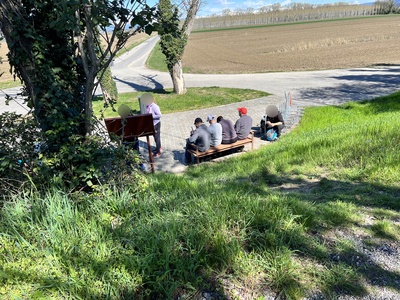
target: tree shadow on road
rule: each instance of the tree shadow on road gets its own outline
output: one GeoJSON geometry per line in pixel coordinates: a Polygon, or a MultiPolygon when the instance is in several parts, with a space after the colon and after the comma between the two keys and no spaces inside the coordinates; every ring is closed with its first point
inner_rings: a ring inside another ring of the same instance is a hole
{"type": "MultiPolygon", "coordinates": [[[[335,105],[345,103],[351,101],[357,101],[374,98],[390,94],[400,89],[400,68],[396,68],[392,69],[385,69],[385,72],[391,72],[388,74],[381,74],[382,69],[376,69],[377,74],[360,75],[360,69],[351,70],[357,73],[353,75],[335,76],[329,77],[336,80],[336,86],[311,89],[300,90],[298,100],[303,100],[311,102],[309,103],[321,104],[321,102],[328,105],[330,104],[335,105]]],[[[365,70],[365,71],[370,73],[371,69],[365,70]]]]}
{"type": "Polygon", "coordinates": [[[118,82],[122,83],[130,87],[134,90],[139,91],[149,91],[154,89],[159,90],[165,89],[164,88],[164,86],[155,79],[157,75],[153,76],[140,75],[142,78],[146,83],[145,86],[143,83],[142,85],[132,82],[120,79],[121,78],[114,77],[114,80],[118,82]]]}

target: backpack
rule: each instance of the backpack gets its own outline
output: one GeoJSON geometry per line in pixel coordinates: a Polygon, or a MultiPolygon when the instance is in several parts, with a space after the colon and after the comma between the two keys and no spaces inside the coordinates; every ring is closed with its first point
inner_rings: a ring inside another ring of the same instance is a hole
{"type": "Polygon", "coordinates": [[[270,129],[265,133],[265,137],[267,141],[275,141],[277,138],[277,134],[275,130],[274,129],[270,129]]]}

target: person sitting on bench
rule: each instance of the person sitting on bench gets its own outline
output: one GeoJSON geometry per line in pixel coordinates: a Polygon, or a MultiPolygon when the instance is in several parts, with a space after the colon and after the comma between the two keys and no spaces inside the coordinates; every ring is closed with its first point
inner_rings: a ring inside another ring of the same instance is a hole
{"type": "Polygon", "coordinates": [[[192,162],[192,158],[191,154],[188,150],[196,148],[192,145],[192,143],[196,144],[197,147],[200,152],[204,152],[208,150],[210,147],[211,135],[207,128],[207,126],[203,123],[202,119],[198,117],[198,118],[195,119],[194,124],[196,128],[193,132],[193,128],[190,135],[190,136],[187,140],[185,151],[185,160],[186,164],[191,164],[192,162]]]}
{"type": "Polygon", "coordinates": [[[238,140],[236,132],[232,121],[228,119],[224,119],[222,116],[218,116],[217,121],[221,126],[222,128],[222,140],[221,144],[230,144],[235,142],[238,140]]]}
{"type": "Polygon", "coordinates": [[[242,140],[248,137],[252,128],[252,119],[251,117],[247,115],[247,109],[244,107],[239,107],[238,110],[240,118],[236,121],[235,126],[234,125],[237,134],[238,140],[242,140]]]}
{"type": "Polygon", "coordinates": [[[209,131],[211,135],[211,139],[210,146],[214,146],[213,147],[220,145],[222,140],[222,128],[221,124],[217,123],[217,121],[214,116],[215,115],[209,115],[207,118],[207,120],[210,124],[208,128],[208,132],[209,131]]]}

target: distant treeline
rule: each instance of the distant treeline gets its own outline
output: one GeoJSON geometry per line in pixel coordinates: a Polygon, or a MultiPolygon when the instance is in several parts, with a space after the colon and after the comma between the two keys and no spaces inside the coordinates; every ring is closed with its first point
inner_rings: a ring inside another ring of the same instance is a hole
{"type": "MultiPolygon", "coordinates": [[[[372,5],[352,5],[348,4],[320,5],[301,4],[299,3],[284,8],[279,6],[269,7],[269,10],[263,9],[256,11],[252,9],[230,11],[229,9],[223,11],[221,15],[216,15],[205,17],[195,19],[193,30],[197,30],[221,28],[226,28],[248,26],[259,26],[271,24],[287,23],[312,21],[328,19],[334,19],[358,17],[386,14],[388,13],[386,2],[376,2],[372,5]]],[[[399,13],[398,8],[389,12],[391,13],[399,13]]]]}

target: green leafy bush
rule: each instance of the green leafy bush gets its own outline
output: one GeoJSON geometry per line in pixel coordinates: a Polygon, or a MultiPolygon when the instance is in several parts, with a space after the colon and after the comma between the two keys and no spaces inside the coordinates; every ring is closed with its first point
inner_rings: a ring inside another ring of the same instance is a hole
{"type": "Polygon", "coordinates": [[[34,163],[38,156],[35,152],[35,144],[39,139],[39,134],[35,120],[30,116],[24,116],[14,113],[6,112],[0,115],[0,193],[4,194],[7,191],[21,184],[26,180],[26,175],[32,173],[34,163]]]}
{"type": "Polygon", "coordinates": [[[68,138],[68,142],[61,145],[58,151],[50,151],[42,141],[33,118],[25,117],[15,114],[6,113],[0,116],[1,125],[0,130],[0,179],[4,195],[10,189],[16,191],[20,186],[29,182],[36,187],[46,187],[55,184],[70,191],[83,191],[92,192],[97,190],[106,183],[117,184],[129,180],[133,189],[147,186],[146,180],[141,174],[140,168],[141,161],[138,153],[133,150],[109,141],[107,137],[97,134],[90,136],[74,135],[68,138]]]}
{"type": "Polygon", "coordinates": [[[96,135],[83,137],[78,135],[70,137],[69,143],[63,145],[58,152],[41,154],[39,163],[34,170],[36,174],[42,176],[42,182],[50,178],[52,182],[62,184],[72,191],[81,190],[90,191],[105,183],[107,183],[124,180],[124,176],[128,176],[132,180],[132,175],[138,172],[141,161],[137,153],[131,149],[122,146],[105,143],[104,138],[96,135]]]}

